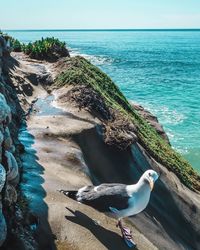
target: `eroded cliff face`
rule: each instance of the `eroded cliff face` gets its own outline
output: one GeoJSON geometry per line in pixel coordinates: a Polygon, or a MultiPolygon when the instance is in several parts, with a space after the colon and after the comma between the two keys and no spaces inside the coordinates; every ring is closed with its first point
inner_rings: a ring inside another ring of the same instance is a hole
{"type": "Polygon", "coordinates": [[[14,137],[16,138],[16,135],[11,135],[10,129],[13,122],[11,112],[11,108],[12,104],[9,106],[6,99],[11,100],[9,88],[6,84],[3,73],[4,69],[3,65],[6,58],[9,54],[9,51],[7,47],[6,42],[1,36],[0,38],[0,93],[1,91],[0,98],[0,163],[0,190],[1,194],[0,209],[0,247],[4,242],[7,235],[7,223],[5,219],[5,214],[8,206],[12,206],[12,204],[16,202],[17,197],[17,193],[15,188],[18,183],[19,179],[19,174],[18,165],[14,156],[15,151],[15,147],[13,143],[14,137]]]}
{"type": "Polygon", "coordinates": [[[96,127],[82,132],[74,137],[82,150],[86,164],[90,170],[92,182],[96,184],[108,182],[117,182],[130,184],[136,182],[145,170],[151,168],[157,171],[161,175],[152,194],[151,200],[147,209],[142,213],[134,217],[132,221],[140,230],[149,239],[160,249],[200,249],[200,204],[199,185],[200,177],[185,160],[172,149],[168,139],[162,128],[158,123],[154,116],[139,106],[133,105],[133,111],[120,92],[106,76],[83,58],[78,57],[65,60],[65,67],[57,77],[55,89],[63,85],[61,93],[58,97],[58,102],[61,106],[66,107],[68,102],[72,102],[79,108],[88,110],[93,116],[100,118],[101,124],[96,124],[96,127]],[[131,123],[131,115],[134,118],[131,123]],[[97,102],[98,106],[93,105],[97,102]],[[86,96],[85,100],[82,96],[86,96]],[[144,122],[141,118],[145,118],[144,122]],[[99,95],[101,99],[99,102],[99,95]]]}
{"type": "Polygon", "coordinates": [[[9,68],[8,66],[10,58],[10,50],[5,39],[0,35],[0,245],[1,249],[12,249],[11,245],[14,244],[17,248],[18,244],[30,246],[36,244],[32,241],[31,243],[31,236],[25,228],[26,228],[24,221],[23,201],[18,192],[18,188],[20,177],[20,169],[19,152],[23,150],[23,146],[19,144],[18,137],[18,130],[24,114],[19,102],[16,92],[16,90],[9,78],[9,68]],[[27,236],[27,240],[25,240],[25,235],[27,236]]]}
{"type": "Polygon", "coordinates": [[[165,166],[160,164],[137,142],[132,144],[130,148],[123,150],[119,150],[114,147],[110,147],[104,143],[99,124],[97,127],[92,129],[83,131],[81,134],[75,135],[75,138],[82,149],[85,161],[90,171],[93,184],[106,183],[124,183],[129,184],[136,183],[142,173],[148,169],[154,169],[161,175],[152,193],[150,202],[147,208],[144,212],[131,218],[130,219],[137,228],[159,249],[172,249],[176,250],[195,249],[199,249],[200,245],[199,223],[200,209],[200,195],[190,190],[183,185],[173,172],[168,171],[165,166]]]}

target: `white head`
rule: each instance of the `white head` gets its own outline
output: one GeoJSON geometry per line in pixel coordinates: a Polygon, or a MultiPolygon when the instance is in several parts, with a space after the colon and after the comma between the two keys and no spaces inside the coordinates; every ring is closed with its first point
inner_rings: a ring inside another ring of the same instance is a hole
{"type": "Polygon", "coordinates": [[[149,170],[145,171],[141,178],[142,179],[147,182],[150,186],[151,190],[153,189],[154,185],[154,184],[159,177],[159,176],[156,171],[152,170],[149,170]]]}

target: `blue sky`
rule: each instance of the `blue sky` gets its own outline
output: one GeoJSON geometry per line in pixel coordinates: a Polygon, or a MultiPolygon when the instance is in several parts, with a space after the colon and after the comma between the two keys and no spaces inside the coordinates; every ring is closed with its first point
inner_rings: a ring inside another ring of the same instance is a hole
{"type": "Polygon", "coordinates": [[[200,28],[200,0],[31,0],[2,0],[0,4],[1,11],[0,18],[0,29],[65,29],[98,28],[200,28]]]}

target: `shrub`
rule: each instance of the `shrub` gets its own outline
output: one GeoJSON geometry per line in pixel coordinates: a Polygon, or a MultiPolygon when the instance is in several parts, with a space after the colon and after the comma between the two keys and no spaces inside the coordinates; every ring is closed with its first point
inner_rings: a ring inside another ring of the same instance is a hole
{"type": "Polygon", "coordinates": [[[11,37],[10,41],[12,49],[14,52],[21,52],[23,48],[23,44],[20,43],[19,40],[15,39],[11,37]]]}
{"type": "Polygon", "coordinates": [[[16,52],[22,52],[22,51],[26,54],[31,58],[40,60],[55,61],[62,57],[68,57],[70,56],[68,50],[67,50],[65,42],[62,42],[57,39],[53,37],[49,38],[50,37],[44,38],[46,39],[43,38],[32,43],[28,43],[27,45],[23,43],[20,43],[20,41],[0,31],[0,35],[4,37],[6,41],[10,40],[10,44],[13,51],[16,52]]]}
{"type": "Polygon", "coordinates": [[[30,57],[35,59],[51,61],[55,61],[61,57],[65,57],[69,56],[69,53],[67,49],[66,50],[66,46],[65,42],[62,42],[55,38],[54,37],[50,38],[46,37],[48,38],[43,38],[32,43],[28,43],[27,45],[23,46],[23,50],[25,54],[29,55],[30,57]]]}

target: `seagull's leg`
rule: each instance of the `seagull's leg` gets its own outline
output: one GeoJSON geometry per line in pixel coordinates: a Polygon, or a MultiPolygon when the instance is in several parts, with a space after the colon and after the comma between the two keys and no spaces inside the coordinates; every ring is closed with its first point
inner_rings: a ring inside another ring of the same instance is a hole
{"type": "Polygon", "coordinates": [[[96,220],[97,219],[92,219],[92,221],[93,221],[95,225],[100,226],[100,221],[96,220]]]}
{"type": "Polygon", "coordinates": [[[136,243],[133,240],[132,233],[130,229],[126,227],[123,226],[121,220],[122,219],[118,219],[117,225],[116,226],[120,228],[122,235],[123,238],[125,242],[130,248],[134,248],[136,247],[136,243]]]}
{"type": "Polygon", "coordinates": [[[121,229],[122,226],[121,219],[122,218],[118,219],[116,226],[117,227],[119,227],[121,229]]]}

